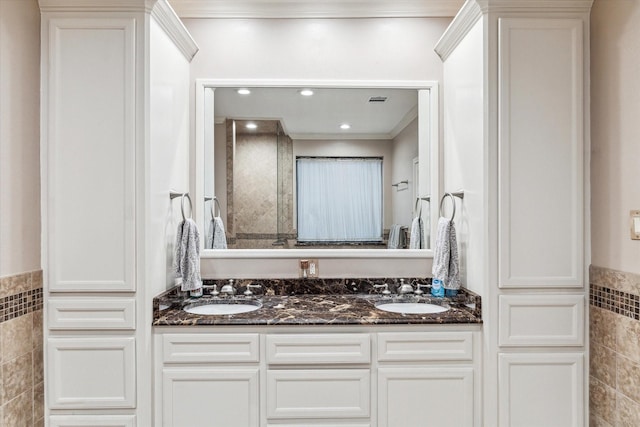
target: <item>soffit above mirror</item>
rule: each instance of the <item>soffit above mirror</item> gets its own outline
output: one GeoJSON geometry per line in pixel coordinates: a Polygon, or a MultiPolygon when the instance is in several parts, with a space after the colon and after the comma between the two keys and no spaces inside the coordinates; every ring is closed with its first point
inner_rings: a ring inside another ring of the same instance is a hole
{"type": "Polygon", "coordinates": [[[465,0],[281,0],[277,1],[269,0],[168,0],[180,18],[367,18],[390,17],[454,17],[462,6],[465,0]]]}

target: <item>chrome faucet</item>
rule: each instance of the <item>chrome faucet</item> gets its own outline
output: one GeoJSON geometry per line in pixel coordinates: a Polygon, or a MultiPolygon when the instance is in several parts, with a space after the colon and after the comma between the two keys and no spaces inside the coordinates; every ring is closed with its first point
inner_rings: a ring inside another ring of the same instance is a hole
{"type": "Polygon", "coordinates": [[[391,293],[388,288],[388,284],[384,283],[385,284],[374,284],[373,287],[374,289],[378,289],[383,288],[382,292],[382,295],[390,295],[391,293]]]}
{"type": "Polygon", "coordinates": [[[263,287],[259,284],[247,284],[244,294],[247,297],[249,297],[253,295],[253,293],[250,289],[250,288],[254,288],[256,289],[261,288],[263,287]]]}
{"type": "Polygon", "coordinates": [[[397,289],[397,293],[400,295],[414,293],[414,291],[413,287],[409,284],[404,283],[404,279],[400,279],[400,284],[397,289]]]}
{"type": "Polygon", "coordinates": [[[236,294],[236,290],[233,285],[233,279],[228,279],[228,284],[224,285],[220,291],[221,294],[225,295],[232,296],[236,294]]]}

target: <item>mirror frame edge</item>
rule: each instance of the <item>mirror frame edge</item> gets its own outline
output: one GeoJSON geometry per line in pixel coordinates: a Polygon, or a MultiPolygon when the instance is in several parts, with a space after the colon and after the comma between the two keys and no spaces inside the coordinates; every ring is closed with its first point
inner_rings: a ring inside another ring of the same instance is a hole
{"type": "MultiPolygon", "coordinates": [[[[439,99],[439,82],[434,80],[291,80],[269,79],[219,79],[201,78],[195,80],[195,139],[194,144],[195,182],[191,187],[195,193],[194,214],[199,229],[204,230],[203,215],[205,206],[204,197],[204,146],[207,104],[206,95],[207,90],[215,91],[218,87],[307,87],[330,88],[385,88],[418,90],[418,143],[426,138],[430,141],[428,153],[419,152],[419,162],[424,162],[427,155],[429,156],[430,196],[432,202],[429,203],[431,248],[433,245],[437,222],[432,219],[438,217],[438,204],[432,201],[439,201],[441,174],[440,168],[439,99]]],[[[274,259],[310,257],[319,258],[351,259],[362,258],[404,258],[409,259],[420,258],[433,259],[433,249],[405,249],[394,251],[383,249],[285,249],[278,250],[261,249],[204,250],[204,239],[200,240],[201,258],[216,259],[274,259]]]]}

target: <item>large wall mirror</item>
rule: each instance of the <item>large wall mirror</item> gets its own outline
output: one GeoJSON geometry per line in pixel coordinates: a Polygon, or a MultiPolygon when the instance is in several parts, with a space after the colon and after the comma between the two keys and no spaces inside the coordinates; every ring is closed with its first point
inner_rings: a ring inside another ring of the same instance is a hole
{"type": "Polygon", "coordinates": [[[379,256],[430,256],[437,212],[431,200],[438,200],[437,85],[433,82],[299,82],[198,80],[196,114],[196,186],[195,215],[200,227],[205,257],[228,257],[230,253],[264,257],[297,256],[340,256],[357,251],[364,255],[373,251],[379,256]]]}

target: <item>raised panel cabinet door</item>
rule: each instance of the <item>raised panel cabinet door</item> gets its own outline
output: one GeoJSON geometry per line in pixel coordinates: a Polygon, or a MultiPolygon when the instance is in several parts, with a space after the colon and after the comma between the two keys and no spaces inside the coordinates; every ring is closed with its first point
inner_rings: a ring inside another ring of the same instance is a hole
{"type": "Polygon", "coordinates": [[[584,272],[584,130],[585,126],[584,99],[583,19],[516,18],[499,18],[498,44],[499,88],[499,202],[499,286],[503,288],[540,288],[559,287],[582,288],[584,272]]]}
{"type": "Polygon", "coordinates": [[[135,408],[136,377],[135,372],[135,338],[131,337],[59,337],[47,339],[48,374],[47,379],[47,399],[49,408],[56,409],[135,408]]]}
{"type": "Polygon", "coordinates": [[[378,427],[423,427],[427,426],[442,427],[472,427],[474,402],[473,368],[432,367],[426,368],[414,367],[416,368],[378,368],[378,427]]]}
{"type": "Polygon", "coordinates": [[[162,427],[259,427],[259,373],[258,368],[230,368],[165,368],[163,372],[162,427]]]}
{"type": "Polygon", "coordinates": [[[584,374],[583,365],[584,355],[580,353],[553,353],[513,354],[499,354],[499,426],[504,427],[525,427],[534,426],[557,427],[584,427],[584,374]]]}
{"type": "Polygon", "coordinates": [[[44,240],[48,289],[53,292],[118,292],[135,290],[135,168],[136,130],[135,18],[109,19],[80,17],[74,18],[54,18],[46,21],[48,30],[44,36],[43,52],[47,55],[43,70],[45,77],[43,99],[47,114],[43,115],[42,159],[42,174],[44,240]]]}

